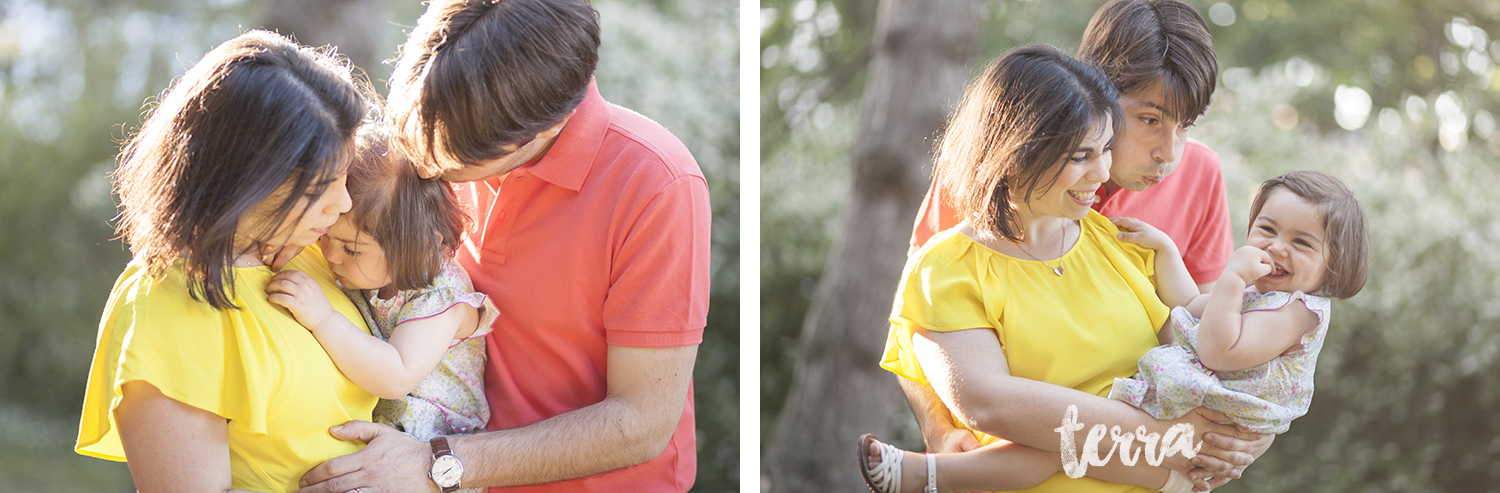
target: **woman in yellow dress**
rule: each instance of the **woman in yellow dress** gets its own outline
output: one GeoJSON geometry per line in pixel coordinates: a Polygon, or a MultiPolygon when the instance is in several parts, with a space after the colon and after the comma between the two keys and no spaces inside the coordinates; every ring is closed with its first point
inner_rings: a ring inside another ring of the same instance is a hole
{"type": "MultiPolygon", "coordinates": [[[[1137,360],[1171,333],[1158,333],[1169,313],[1153,283],[1154,251],[1118,241],[1119,228],[1091,209],[1099,187],[1110,178],[1110,145],[1123,123],[1115,89],[1099,71],[1049,46],[1035,45],[1014,49],[990,65],[968,89],[940,144],[936,165],[957,211],[968,220],[934,236],[908,259],[895,299],[882,367],[916,383],[932,387],[961,427],[974,431],[982,445],[993,448],[1026,447],[1047,452],[1023,470],[1027,477],[996,477],[999,472],[963,462],[965,454],[921,457],[865,437],[860,443],[861,468],[872,490],[879,492],[940,491],[1031,487],[1025,491],[1149,491],[1089,477],[1073,479],[1060,472],[1068,443],[1084,444],[1085,432],[1066,444],[1059,432],[1069,408],[1075,406],[1078,423],[1117,426],[1127,435],[1139,428],[1162,435],[1178,422],[1194,425],[1193,444],[1209,431],[1238,436],[1222,415],[1202,409],[1176,421],[1159,421],[1132,406],[1105,398],[1114,379],[1135,374],[1137,360]]],[[[1161,464],[1180,472],[1191,469],[1186,457],[1178,455],[1161,464]]],[[[1098,447],[1102,457],[1114,443],[1107,437],[1098,447]]],[[[1139,473],[1152,466],[1143,463],[1124,471],[1139,473]]],[[[1094,468],[1090,476],[1110,469],[1094,468]]]]}
{"type": "MultiPolygon", "coordinates": [[[[369,420],[377,398],[343,377],[317,342],[288,312],[267,302],[265,287],[274,274],[260,252],[313,245],[351,204],[344,183],[355,135],[371,101],[368,83],[354,77],[346,61],[263,31],[251,31],[217,46],[166,91],[141,128],[123,147],[114,186],[123,203],[119,228],[135,255],[114,286],[103,314],[75,450],[84,455],[127,462],[138,492],[293,491],[304,472],[325,460],[358,450],[363,445],[331,438],[328,428],[353,420],[369,420]]],[[[316,246],[291,259],[289,267],[311,274],[343,315],[364,327],[361,315],[341,292],[316,246]]]]}

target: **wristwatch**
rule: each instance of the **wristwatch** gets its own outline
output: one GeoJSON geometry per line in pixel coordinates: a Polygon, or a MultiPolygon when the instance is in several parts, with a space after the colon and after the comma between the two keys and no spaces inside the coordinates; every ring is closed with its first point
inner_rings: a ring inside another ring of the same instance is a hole
{"type": "Polygon", "coordinates": [[[463,473],[463,464],[453,454],[445,437],[438,437],[430,440],[433,452],[433,460],[429,474],[431,478],[439,487],[443,493],[451,493],[458,489],[463,473]]]}

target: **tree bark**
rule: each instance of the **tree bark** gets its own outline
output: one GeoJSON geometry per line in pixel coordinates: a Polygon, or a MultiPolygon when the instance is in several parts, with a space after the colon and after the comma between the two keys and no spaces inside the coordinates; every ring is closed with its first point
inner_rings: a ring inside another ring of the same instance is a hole
{"type": "Polygon", "coordinates": [[[982,23],[980,12],[982,0],[882,0],[877,16],[871,65],[862,100],[858,139],[851,152],[852,190],[842,217],[839,235],[803,326],[802,348],[789,395],[763,458],[772,492],[851,492],[865,489],[854,461],[857,437],[864,432],[888,436],[908,408],[893,375],[877,366],[888,328],[888,318],[916,211],[928,186],[934,138],[957,100],[969,75],[967,64],[977,51],[982,23]]]}

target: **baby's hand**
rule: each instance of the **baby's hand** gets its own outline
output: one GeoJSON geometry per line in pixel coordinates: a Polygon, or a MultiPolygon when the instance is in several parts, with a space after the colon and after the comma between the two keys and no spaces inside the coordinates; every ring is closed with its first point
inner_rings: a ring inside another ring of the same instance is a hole
{"type": "Polygon", "coordinates": [[[1231,256],[1225,269],[1226,274],[1232,273],[1238,276],[1248,284],[1272,272],[1274,268],[1273,261],[1269,253],[1259,248],[1247,245],[1239,248],[1231,256]]]}
{"type": "Polygon", "coordinates": [[[1118,240],[1134,243],[1153,250],[1161,251],[1169,245],[1176,247],[1171,238],[1163,232],[1147,223],[1134,218],[1126,217],[1116,217],[1109,220],[1122,231],[1117,236],[1118,240]]]}
{"type": "Polygon", "coordinates": [[[267,285],[268,301],[285,307],[291,312],[298,322],[310,331],[314,331],[325,319],[334,314],[334,310],[318,283],[302,272],[294,270],[286,270],[275,275],[267,285]]]}

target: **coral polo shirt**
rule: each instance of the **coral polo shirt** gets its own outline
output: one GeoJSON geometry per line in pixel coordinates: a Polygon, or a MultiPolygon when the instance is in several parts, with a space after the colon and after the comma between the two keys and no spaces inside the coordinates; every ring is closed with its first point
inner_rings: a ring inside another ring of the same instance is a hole
{"type": "MultiPolygon", "coordinates": [[[[1099,190],[1101,197],[1092,207],[1106,217],[1134,217],[1154,226],[1167,234],[1176,244],[1195,283],[1201,284],[1213,282],[1220,276],[1233,250],[1233,236],[1229,218],[1226,188],[1219,157],[1203,143],[1189,138],[1177,169],[1160,183],[1138,193],[1122,189],[1106,195],[1102,186],[1099,190]]],[[[946,200],[932,200],[940,194],[940,180],[935,176],[919,212],[911,240],[911,251],[918,249],[934,234],[957,225],[961,220],[946,200]]]]}
{"type": "MultiPolygon", "coordinates": [[[[606,395],[607,346],[670,347],[700,344],[709,303],[710,205],[706,182],[694,159],[680,141],[654,121],[605,101],[591,82],[587,95],[543,158],[494,180],[454,184],[461,204],[474,215],[478,230],[467,235],[457,256],[478,290],[492,298],[501,313],[488,337],[485,390],[492,415],[488,430],[517,428],[602,401],[606,395]]],[[[692,388],[677,427],[664,453],[643,464],[573,480],[490,491],[687,491],[696,477],[696,455],[692,388]]]]}

